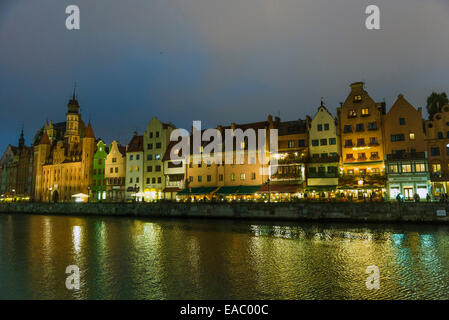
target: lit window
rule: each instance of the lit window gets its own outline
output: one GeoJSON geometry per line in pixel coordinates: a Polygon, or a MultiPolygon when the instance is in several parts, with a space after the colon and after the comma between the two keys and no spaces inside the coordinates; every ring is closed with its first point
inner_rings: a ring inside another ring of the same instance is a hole
{"type": "Polygon", "coordinates": [[[246,174],[244,173],[243,172],[240,176],[240,180],[244,181],[246,178],[246,174]]]}
{"type": "Polygon", "coordinates": [[[409,139],[411,140],[415,140],[415,136],[414,133],[410,133],[409,135],[409,139]]]}
{"type": "Polygon", "coordinates": [[[369,114],[369,109],[367,108],[362,108],[361,112],[362,116],[368,116],[369,114]]]}
{"type": "Polygon", "coordinates": [[[410,173],[411,171],[411,165],[409,164],[403,164],[402,167],[402,172],[405,173],[410,173]]]}

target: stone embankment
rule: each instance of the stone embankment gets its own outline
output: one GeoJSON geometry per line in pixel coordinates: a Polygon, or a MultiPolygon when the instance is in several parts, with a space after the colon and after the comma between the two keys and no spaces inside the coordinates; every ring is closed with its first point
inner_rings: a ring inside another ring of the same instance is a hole
{"type": "Polygon", "coordinates": [[[0,213],[19,213],[48,215],[105,216],[125,216],[167,218],[211,218],[244,219],[258,220],[263,219],[274,221],[278,220],[347,221],[370,222],[406,222],[449,223],[449,203],[395,203],[298,203],[188,203],[160,202],[158,203],[6,203],[0,204],[0,213]]]}

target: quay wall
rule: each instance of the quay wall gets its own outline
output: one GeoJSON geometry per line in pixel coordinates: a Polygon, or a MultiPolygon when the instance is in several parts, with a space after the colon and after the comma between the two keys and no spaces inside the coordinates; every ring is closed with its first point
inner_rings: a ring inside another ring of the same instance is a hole
{"type": "Polygon", "coordinates": [[[74,216],[120,216],[166,218],[217,218],[258,220],[263,219],[276,221],[281,220],[344,221],[373,222],[386,222],[449,223],[449,203],[426,202],[410,203],[385,202],[381,203],[348,203],[332,202],[322,203],[314,202],[294,203],[189,203],[163,202],[153,203],[24,203],[0,203],[0,213],[15,214],[67,215],[74,216]]]}

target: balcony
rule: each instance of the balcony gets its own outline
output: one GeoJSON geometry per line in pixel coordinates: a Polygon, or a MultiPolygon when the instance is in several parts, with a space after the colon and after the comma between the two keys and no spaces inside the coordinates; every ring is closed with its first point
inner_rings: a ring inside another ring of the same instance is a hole
{"type": "Polygon", "coordinates": [[[411,153],[404,153],[388,154],[387,156],[387,160],[389,161],[408,160],[425,160],[426,158],[426,153],[424,152],[413,152],[411,153]]]}
{"type": "Polygon", "coordinates": [[[378,160],[381,158],[378,156],[370,156],[370,158],[368,159],[373,160],[378,160]]]}
{"type": "Polygon", "coordinates": [[[366,146],[365,142],[358,142],[357,145],[357,147],[362,147],[366,146]]]}
{"type": "Polygon", "coordinates": [[[357,160],[360,161],[366,161],[367,159],[367,157],[365,156],[360,156],[362,157],[358,157],[357,160]]]}
{"type": "Polygon", "coordinates": [[[344,148],[352,148],[353,146],[353,144],[345,144],[344,148]]]}
{"type": "Polygon", "coordinates": [[[369,146],[379,146],[379,145],[378,141],[370,141],[369,144],[369,146]]]}
{"type": "Polygon", "coordinates": [[[307,174],[307,178],[338,178],[339,175],[338,172],[310,172],[307,174]]]}
{"type": "Polygon", "coordinates": [[[330,156],[322,157],[324,156],[320,157],[313,158],[313,157],[308,159],[308,163],[338,163],[340,159],[340,156],[338,155],[334,155],[336,156],[328,155],[330,156]]]}

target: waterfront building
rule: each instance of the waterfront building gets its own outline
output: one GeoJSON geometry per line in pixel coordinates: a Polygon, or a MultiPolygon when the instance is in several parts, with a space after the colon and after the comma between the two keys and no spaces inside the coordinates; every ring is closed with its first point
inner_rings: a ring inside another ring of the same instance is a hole
{"type": "Polygon", "coordinates": [[[224,126],[220,125],[216,128],[221,132],[222,140],[221,145],[222,147],[215,156],[221,160],[217,162],[201,157],[199,162],[196,160],[196,156],[201,155],[205,147],[209,142],[202,141],[200,150],[193,150],[193,132],[190,139],[191,152],[185,166],[186,170],[186,188],[179,192],[177,196],[186,196],[195,198],[214,197],[220,199],[227,199],[231,200],[246,199],[262,196],[258,193],[261,188],[268,180],[268,163],[264,164],[257,155],[259,152],[258,130],[265,130],[266,136],[266,143],[260,151],[268,160],[270,156],[269,153],[270,136],[269,129],[274,129],[274,123],[269,115],[268,121],[264,121],[244,124],[238,124],[232,123],[231,126],[224,126]],[[256,131],[256,146],[251,146],[252,150],[244,133],[249,129],[256,131]],[[232,144],[232,150],[229,151],[224,149],[225,145],[224,140],[227,129],[233,134],[232,144]],[[240,129],[243,133],[243,141],[236,141],[235,132],[240,129]],[[241,163],[237,163],[240,156],[244,159],[241,163]],[[233,159],[231,163],[227,163],[226,159],[233,159]]]}
{"type": "Polygon", "coordinates": [[[385,163],[387,178],[387,194],[390,199],[395,199],[399,193],[407,200],[413,200],[416,193],[422,199],[426,199],[428,192],[430,195],[430,177],[428,168],[427,153],[425,139],[424,125],[421,108],[415,109],[401,94],[388,112],[383,118],[385,156],[385,163]]]}
{"type": "Polygon", "coordinates": [[[8,146],[0,161],[0,175],[1,179],[0,190],[0,195],[11,200],[28,200],[32,197],[33,191],[33,148],[25,145],[24,133],[22,129],[20,136],[18,146],[8,146]]]}
{"type": "Polygon", "coordinates": [[[335,197],[338,184],[340,153],[340,141],[338,133],[338,128],[337,121],[327,109],[322,102],[317,112],[311,121],[309,132],[309,158],[307,166],[307,191],[311,198],[322,197],[328,198],[335,197]]]}
{"type": "Polygon", "coordinates": [[[87,127],[82,120],[79,111],[80,107],[75,92],[67,105],[66,122],[55,125],[51,122],[38,131],[35,138],[34,155],[35,189],[34,196],[35,200],[47,202],[75,201],[87,201],[92,175],[93,157],[95,150],[95,136],[90,122],[87,127]]]}
{"type": "Polygon", "coordinates": [[[383,197],[386,186],[383,143],[382,121],[385,114],[385,103],[376,103],[369,95],[365,89],[363,82],[357,82],[350,85],[351,90],[344,103],[337,109],[338,121],[341,142],[342,164],[340,171],[339,188],[345,197],[362,199],[374,195],[378,198],[383,197]]]}
{"type": "Polygon", "coordinates": [[[105,168],[105,163],[108,152],[108,148],[102,140],[99,140],[96,146],[96,151],[93,158],[93,165],[92,182],[90,191],[90,201],[93,202],[101,201],[106,199],[106,191],[105,168]]]}
{"type": "Polygon", "coordinates": [[[10,145],[9,144],[5,151],[0,160],[0,174],[1,179],[0,183],[0,195],[3,199],[10,188],[8,187],[6,182],[7,180],[7,173],[8,167],[12,162],[14,158],[14,156],[17,151],[17,147],[10,145]]]}
{"type": "Polygon", "coordinates": [[[425,139],[427,147],[428,156],[431,179],[432,191],[433,195],[438,196],[442,194],[449,193],[449,115],[449,105],[447,105],[442,107],[441,112],[436,113],[431,120],[425,121],[425,129],[426,137],[425,139]]]}
{"type": "Polygon", "coordinates": [[[164,198],[163,197],[163,190],[165,186],[165,176],[163,170],[163,157],[170,142],[170,134],[175,128],[175,126],[169,123],[163,123],[158,118],[154,117],[148,124],[143,136],[144,149],[143,170],[144,171],[143,176],[144,179],[143,184],[143,191],[145,195],[144,201],[152,201],[164,198]]]}
{"type": "Polygon", "coordinates": [[[301,119],[290,121],[281,121],[277,116],[273,122],[270,115],[268,121],[272,127],[278,130],[278,154],[274,155],[277,160],[277,165],[270,164],[270,178],[267,184],[262,188],[261,192],[269,194],[270,199],[275,201],[301,197],[304,195],[306,184],[306,175],[305,173],[307,160],[309,155],[308,149],[309,143],[309,128],[311,120],[307,115],[305,119],[301,119]]]}
{"type": "Polygon", "coordinates": [[[143,169],[144,161],[143,163],[144,155],[143,136],[139,136],[136,131],[132,138],[127,147],[126,154],[126,182],[125,187],[127,200],[132,200],[143,201],[143,169]]]}
{"type": "Polygon", "coordinates": [[[170,200],[175,200],[177,195],[181,190],[185,188],[185,161],[183,157],[182,160],[176,161],[171,160],[170,154],[172,153],[181,157],[182,157],[181,151],[174,148],[174,147],[178,142],[173,140],[168,146],[165,153],[163,157],[163,170],[165,177],[165,186],[163,192],[163,198],[170,200]]]}
{"type": "Polygon", "coordinates": [[[105,163],[105,175],[107,200],[114,202],[120,202],[125,201],[126,197],[125,191],[126,179],[126,148],[118,144],[118,142],[114,140],[109,147],[109,152],[106,158],[105,163]]]}

